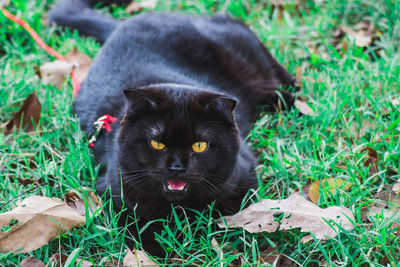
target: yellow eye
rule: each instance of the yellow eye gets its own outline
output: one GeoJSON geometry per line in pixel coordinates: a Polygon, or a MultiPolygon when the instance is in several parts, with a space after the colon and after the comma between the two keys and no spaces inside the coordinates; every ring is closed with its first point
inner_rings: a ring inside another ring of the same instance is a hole
{"type": "Polygon", "coordinates": [[[157,150],[161,150],[165,148],[165,145],[163,143],[153,140],[151,140],[150,143],[153,148],[157,150]]]}
{"type": "Polygon", "coordinates": [[[207,142],[197,142],[192,145],[192,147],[193,151],[197,153],[199,153],[204,152],[207,148],[208,145],[207,142]]]}

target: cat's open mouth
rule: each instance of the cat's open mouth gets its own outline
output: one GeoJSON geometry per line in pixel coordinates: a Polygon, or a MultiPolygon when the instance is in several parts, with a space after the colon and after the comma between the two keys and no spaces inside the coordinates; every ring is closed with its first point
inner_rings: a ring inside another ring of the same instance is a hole
{"type": "Polygon", "coordinates": [[[164,184],[164,190],[170,192],[183,192],[187,190],[187,183],[183,181],[178,179],[173,179],[175,180],[168,180],[166,184],[164,184]]]}

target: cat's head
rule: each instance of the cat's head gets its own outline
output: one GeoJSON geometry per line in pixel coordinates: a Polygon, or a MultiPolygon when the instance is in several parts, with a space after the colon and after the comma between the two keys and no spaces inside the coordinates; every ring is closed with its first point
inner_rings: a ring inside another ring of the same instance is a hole
{"type": "Polygon", "coordinates": [[[121,122],[121,126],[118,136],[118,154],[123,183],[125,190],[133,190],[137,194],[144,193],[162,196],[171,201],[177,201],[189,198],[195,199],[201,195],[211,198],[217,198],[221,186],[232,173],[236,163],[239,149],[239,131],[235,123],[234,112],[236,100],[228,96],[192,88],[166,85],[127,90],[124,91],[127,101],[127,110],[121,122]]]}

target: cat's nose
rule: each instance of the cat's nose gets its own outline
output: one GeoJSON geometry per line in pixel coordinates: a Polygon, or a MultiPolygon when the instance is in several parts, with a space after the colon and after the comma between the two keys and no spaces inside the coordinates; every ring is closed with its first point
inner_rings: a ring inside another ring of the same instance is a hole
{"type": "Polygon", "coordinates": [[[171,166],[169,169],[169,171],[174,172],[183,172],[187,169],[186,168],[177,166],[171,166]]]}
{"type": "Polygon", "coordinates": [[[168,168],[169,171],[172,172],[178,173],[180,172],[184,172],[186,169],[181,160],[178,157],[174,159],[168,168]]]}

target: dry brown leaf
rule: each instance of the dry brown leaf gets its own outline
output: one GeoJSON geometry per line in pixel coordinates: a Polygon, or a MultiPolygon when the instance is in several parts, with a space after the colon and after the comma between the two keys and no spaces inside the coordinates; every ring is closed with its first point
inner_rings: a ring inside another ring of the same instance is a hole
{"type": "Polygon", "coordinates": [[[1,9],[9,5],[10,4],[10,0],[0,0],[0,9],[1,9]]]}
{"type": "Polygon", "coordinates": [[[81,83],[84,81],[89,71],[90,66],[92,62],[92,59],[87,55],[78,51],[76,47],[75,47],[63,57],[68,62],[73,64],[77,67],[74,69],[74,73],[76,74],[79,81],[81,83]]]}
{"type": "Polygon", "coordinates": [[[352,123],[349,127],[350,132],[355,135],[356,138],[359,138],[365,135],[365,133],[370,132],[368,131],[373,131],[377,126],[374,119],[373,118],[369,118],[369,119],[356,120],[352,122],[352,123]]]}
{"type": "Polygon", "coordinates": [[[68,258],[67,256],[59,253],[54,253],[56,254],[53,254],[50,261],[51,261],[51,266],[54,267],[62,267],[67,260],[68,258]]]}
{"type": "Polygon", "coordinates": [[[24,160],[26,159],[20,160],[19,159],[18,164],[14,163],[10,163],[10,168],[15,169],[18,167],[20,167],[27,170],[36,170],[37,165],[34,159],[32,158],[31,158],[24,160]]]}
{"type": "Polygon", "coordinates": [[[22,262],[21,260],[19,267],[45,267],[45,266],[41,260],[28,256],[30,257],[26,257],[22,262]]]}
{"type": "Polygon", "coordinates": [[[334,166],[338,169],[344,170],[348,170],[348,167],[343,163],[339,163],[334,166]]]}
{"type": "Polygon", "coordinates": [[[378,155],[376,150],[369,147],[367,147],[361,150],[361,152],[369,151],[368,152],[368,156],[366,160],[364,161],[364,165],[365,167],[369,167],[369,176],[371,176],[377,173],[378,171],[378,164],[379,160],[378,155]]]}
{"type": "Polygon", "coordinates": [[[340,31],[347,34],[349,36],[350,40],[355,41],[356,46],[361,47],[365,47],[372,44],[376,30],[374,25],[367,21],[361,21],[353,26],[354,30],[351,28],[343,25],[339,27],[340,31]]]}
{"type": "Polygon", "coordinates": [[[103,264],[103,266],[108,267],[114,267],[123,266],[121,262],[112,258],[111,259],[107,259],[103,264]]]}
{"type": "MultiPolygon", "coordinates": [[[[50,262],[52,267],[60,267],[64,266],[68,259],[68,256],[59,253],[55,253],[51,258],[50,262]]],[[[72,264],[74,264],[73,266],[87,267],[91,267],[94,265],[90,262],[85,260],[79,259],[81,258],[76,258],[74,263],[73,261],[70,266],[72,266],[72,264]]]]}
{"type": "Polygon", "coordinates": [[[140,266],[138,267],[147,266],[159,266],[159,265],[150,259],[144,251],[138,250],[134,250],[134,252],[133,254],[131,250],[126,250],[127,255],[124,257],[123,261],[123,265],[126,266],[130,266],[135,267],[140,266]]]}
{"type": "Polygon", "coordinates": [[[273,266],[280,267],[280,266],[284,267],[299,266],[295,264],[289,259],[283,255],[273,247],[268,247],[268,248],[264,250],[259,252],[258,263],[259,263],[263,266],[266,264],[273,266]]]}
{"type": "Polygon", "coordinates": [[[88,207],[89,215],[91,218],[95,212],[96,216],[101,213],[99,212],[96,213],[102,206],[101,200],[92,192],[88,189],[87,188],[83,188],[83,190],[79,189],[79,192],[71,191],[66,193],[64,197],[66,203],[72,208],[79,214],[83,216],[85,216],[85,200],[82,199],[86,199],[86,200],[88,207]]]}
{"type": "Polygon", "coordinates": [[[371,217],[376,217],[374,216],[380,215],[386,218],[392,216],[400,210],[400,197],[399,192],[396,191],[399,186],[398,182],[397,184],[391,185],[386,185],[381,188],[378,192],[369,199],[369,206],[364,206],[361,210],[361,218],[365,221],[371,221],[371,217]]]}
{"type": "Polygon", "coordinates": [[[125,12],[129,14],[132,14],[137,13],[141,11],[146,8],[147,9],[154,10],[157,4],[157,0],[145,0],[141,2],[134,1],[128,5],[125,9],[125,12]]]}
{"type": "Polygon", "coordinates": [[[53,84],[55,87],[60,89],[63,84],[64,84],[65,80],[70,73],[74,71],[75,65],[72,63],[65,61],[56,60],[56,61],[45,63],[44,65],[40,66],[40,76],[42,80],[45,85],[53,84]]]}
{"type": "Polygon", "coordinates": [[[305,102],[297,99],[294,104],[295,106],[302,114],[307,115],[313,116],[315,115],[315,111],[305,102]]]}
{"type": "Polygon", "coordinates": [[[24,178],[19,177],[18,176],[17,181],[24,186],[26,186],[30,184],[35,184],[39,182],[39,179],[38,178],[34,179],[28,178],[24,179],[24,178]]]}
{"type": "Polygon", "coordinates": [[[282,21],[284,17],[285,6],[290,5],[292,5],[297,12],[297,13],[300,17],[302,16],[300,10],[299,11],[300,0],[270,0],[270,1],[272,4],[272,13],[274,12],[275,8],[278,8],[278,18],[276,18],[280,21],[282,21]]]}
{"type": "Polygon", "coordinates": [[[398,182],[394,184],[392,188],[392,189],[396,194],[400,194],[400,183],[398,182]]]}
{"type": "Polygon", "coordinates": [[[267,249],[259,252],[258,261],[258,263],[262,264],[266,264],[274,266],[279,266],[279,259],[281,255],[275,248],[270,247],[267,249]]]}
{"type": "MultiPolygon", "coordinates": [[[[280,200],[275,200],[265,199],[248,207],[232,216],[225,216],[226,224],[221,219],[218,224],[220,228],[232,228],[241,227],[251,233],[264,232],[274,232],[278,229],[285,230],[296,228],[300,228],[302,232],[310,232],[318,239],[328,239],[336,236],[338,232],[338,228],[335,223],[339,224],[343,229],[350,230],[355,226],[350,222],[354,220],[352,212],[348,208],[344,207],[334,206],[322,209],[298,194],[293,194],[286,199],[280,200]],[[274,219],[274,215],[284,215],[280,223],[274,219]],[[333,221],[330,226],[326,221],[333,221]]],[[[305,243],[313,239],[312,235],[307,235],[300,240],[305,243]]]]}
{"type": "Polygon", "coordinates": [[[318,201],[320,197],[320,191],[321,189],[328,192],[332,195],[335,195],[338,190],[348,190],[352,185],[352,184],[342,179],[338,178],[325,178],[323,179],[314,181],[310,186],[308,190],[308,195],[311,201],[316,204],[318,201]]]}
{"type": "Polygon", "coordinates": [[[320,180],[315,180],[310,186],[308,190],[308,196],[311,201],[315,204],[318,202],[320,195],[320,180]]]}
{"type": "Polygon", "coordinates": [[[224,261],[223,263],[224,256],[223,258],[224,253],[222,249],[219,245],[217,240],[216,240],[214,236],[211,241],[211,246],[217,253],[218,251],[219,262],[220,260],[220,266],[223,267],[224,265],[224,261]]]}
{"type": "Polygon", "coordinates": [[[396,97],[391,98],[391,102],[393,106],[398,107],[400,103],[400,96],[396,96],[396,97]]]}
{"type": "Polygon", "coordinates": [[[307,180],[306,184],[301,187],[303,188],[298,188],[294,190],[291,194],[298,194],[302,195],[305,199],[309,200],[309,194],[308,196],[310,185],[311,187],[312,181],[308,179],[307,180]]]}
{"type": "Polygon", "coordinates": [[[279,259],[281,256],[280,252],[275,249],[277,248],[269,247],[268,248],[264,250],[259,252],[258,261],[259,263],[264,264],[266,263],[267,264],[274,266],[279,266],[279,259]]]}
{"type": "Polygon", "coordinates": [[[5,126],[5,130],[4,134],[7,135],[11,133],[14,127],[18,129],[22,128],[29,132],[34,131],[34,125],[37,126],[39,122],[41,113],[41,105],[37,97],[36,92],[32,92],[25,100],[21,108],[5,126]],[[21,121],[22,118],[22,123],[21,121]]]}
{"type": "Polygon", "coordinates": [[[298,83],[299,87],[303,87],[302,76],[302,71],[301,66],[298,66],[296,69],[296,80],[298,83]]]}
{"type": "Polygon", "coordinates": [[[45,245],[51,240],[68,231],[75,227],[85,224],[85,217],[78,214],[64,202],[60,199],[34,195],[26,198],[14,210],[0,214],[0,228],[5,227],[9,227],[10,222],[17,221],[17,223],[8,230],[0,232],[0,251],[7,252],[13,251],[16,253],[25,253],[30,252],[45,245]]]}

